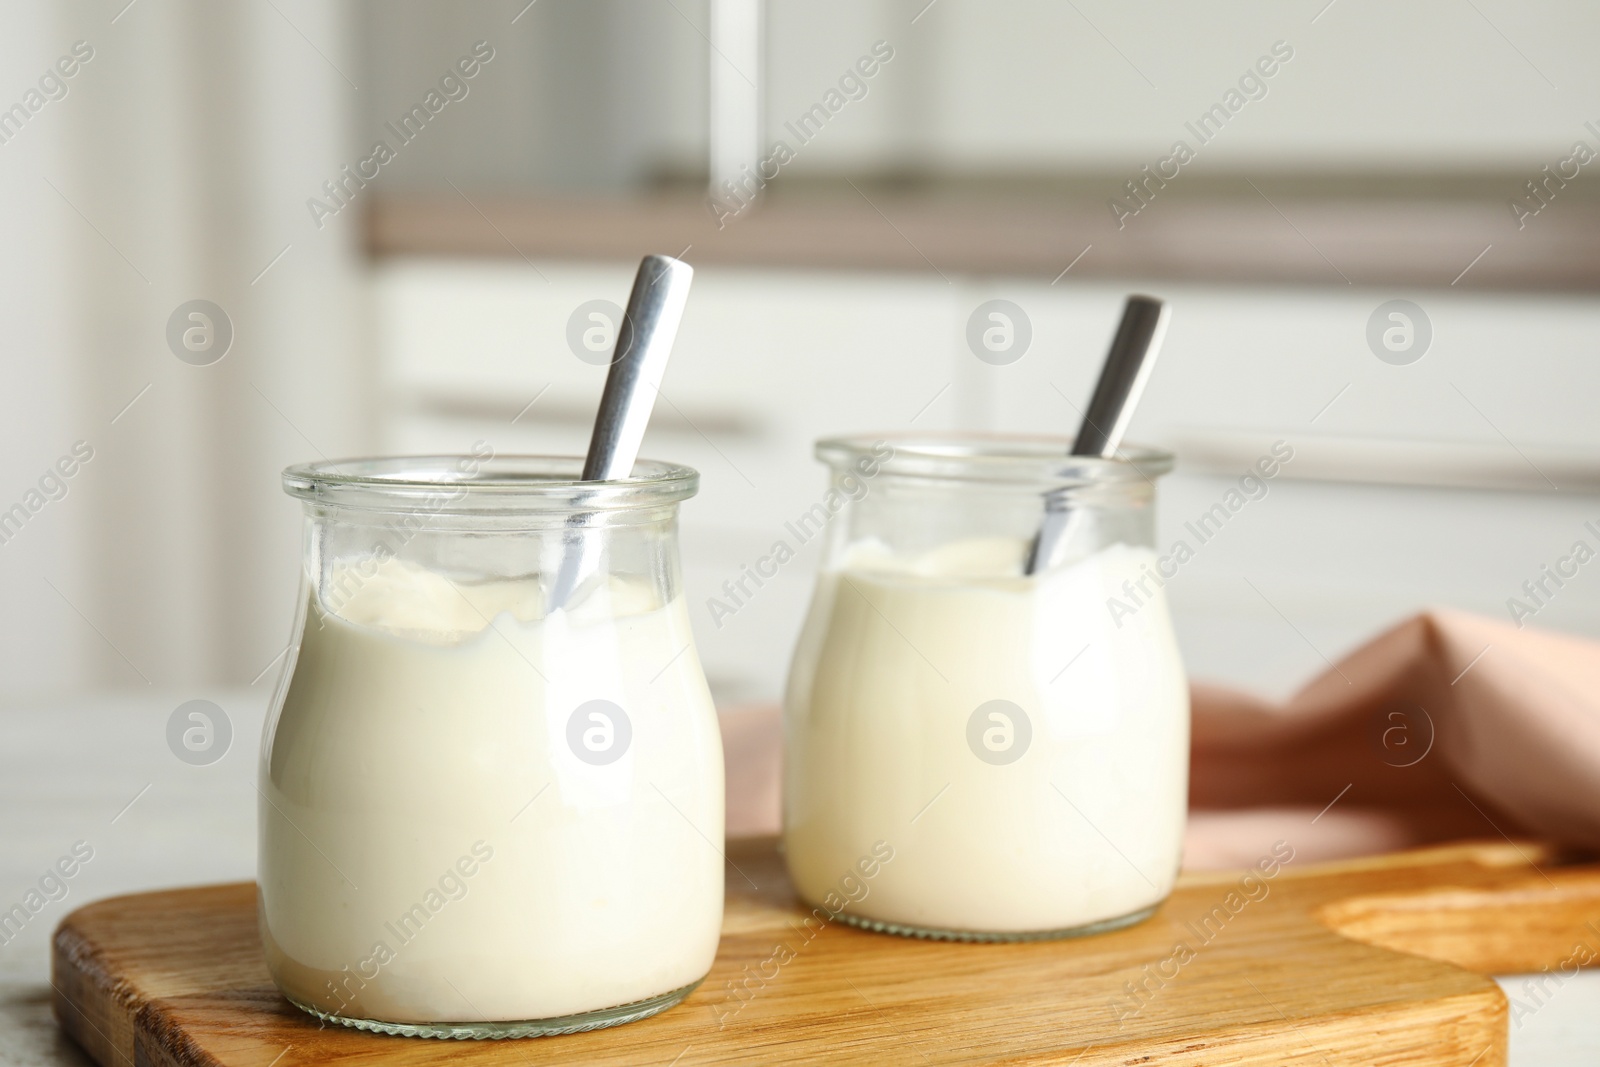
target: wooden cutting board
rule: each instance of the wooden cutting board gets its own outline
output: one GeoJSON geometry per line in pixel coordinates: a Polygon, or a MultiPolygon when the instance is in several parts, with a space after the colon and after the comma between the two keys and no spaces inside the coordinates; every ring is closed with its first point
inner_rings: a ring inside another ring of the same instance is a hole
{"type": "Polygon", "coordinates": [[[1496,1067],[1506,1060],[1507,1000],[1487,974],[1554,969],[1600,958],[1600,867],[1564,867],[1551,852],[1527,844],[1464,845],[1332,865],[1281,868],[1274,877],[1241,884],[1241,873],[1187,875],[1154,919],[1123,931],[1077,940],[999,946],[927,942],[864,932],[835,921],[807,940],[773,840],[731,842],[728,904],[720,952],[710,977],[684,1004],[645,1021],[593,1033],[502,1042],[459,1042],[388,1037],[320,1025],[277,995],[260,954],[252,883],[131,895],[84,906],[65,918],[54,938],[55,1009],[61,1026],[104,1067],[216,1064],[267,1067],[313,1064],[661,1064],[836,1063],[973,1064],[1373,1064],[1496,1067]]]}

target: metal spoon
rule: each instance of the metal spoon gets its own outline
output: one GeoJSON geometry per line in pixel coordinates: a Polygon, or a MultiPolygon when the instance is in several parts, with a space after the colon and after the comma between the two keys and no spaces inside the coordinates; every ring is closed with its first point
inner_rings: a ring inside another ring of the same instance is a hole
{"type": "MultiPolygon", "coordinates": [[[[683,313],[694,269],[685,262],[671,257],[652,255],[644,257],[636,274],[624,318],[617,331],[612,359],[581,476],[582,481],[608,481],[627,478],[634,466],[683,313]]],[[[561,561],[548,593],[546,614],[565,606],[580,583],[596,570],[602,545],[586,528],[593,513],[575,513],[568,520],[561,561]]]]}
{"type": "MultiPolygon", "coordinates": [[[[1119,446],[1158,355],[1170,312],[1160,299],[1133,294],[1126,299],[1124,313],[1069,455],[1111,458],[1119,446]]],[[[1047,568],[1060,546],[1067,541],[1074,511],[1054,500],[1048,502],[1044,519],[1030,549],[1024,572],[1030,575],[1047,568]]]]}

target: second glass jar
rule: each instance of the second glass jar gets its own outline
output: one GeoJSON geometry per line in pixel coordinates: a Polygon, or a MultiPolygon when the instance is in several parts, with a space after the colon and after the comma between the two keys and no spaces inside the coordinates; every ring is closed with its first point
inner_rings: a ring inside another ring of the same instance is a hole
{"type": "Polygon", "coordinates": [[[823,439],[816,454],[830,466],[833,521],[810,611],[793,659],[785,702],[784,848],[800,897],[844,921],[885,932],[964,940],[1012,940],[1067,936],[1115,928],[1147,917],[1171,891],[1178,870],[1186,811],[1189,712],[1187,689],[1162,587],[1177,565],[1153,552],[1154,479],[1171,468],[1171,455],[1140,449],[1114,460],[1069,457],[1065,438],[949,437],[823,439]],[[1071,513],[1054,558],[1025,574],[1030,545],[1047,506],[1071,513]]]}

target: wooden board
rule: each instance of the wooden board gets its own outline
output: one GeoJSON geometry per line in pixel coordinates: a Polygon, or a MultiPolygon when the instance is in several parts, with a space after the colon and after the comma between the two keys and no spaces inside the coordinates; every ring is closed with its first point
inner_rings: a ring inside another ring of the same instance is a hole
{"type": "Polygon", "coordinates": [[[1156,917],[1133,928],[1081,940],[987,946],[921,941],[863,932],[835,920],[807,940],[773,841],[731,842],[727,911],[720,953],[711,976],[683,1005],[643,1022],[586,1034],[502,1042],[458,1042],[387,1037],[320,1025],[278,996],[264,966],[256,929],[255,888],[248,883],[127,896],[87,905],[66,917],[54,938],[55,1009],[61,1026],[104,1067],[218,1064],[245,1067],[296,1067],[303,1064],[504,1064],[985,1063],[1036,1064],[1387,1064],[1495,1067],[1505,1062],[1508,1003],[1488,974],[1557,968],[1600,958],[1600,868],[1564,866],[1549,852],[1530,845],[1466,845],[1317,867],[1284,866],[1275,877],[1240,885],[1240,873],[1187,875],[1156,917]]]}

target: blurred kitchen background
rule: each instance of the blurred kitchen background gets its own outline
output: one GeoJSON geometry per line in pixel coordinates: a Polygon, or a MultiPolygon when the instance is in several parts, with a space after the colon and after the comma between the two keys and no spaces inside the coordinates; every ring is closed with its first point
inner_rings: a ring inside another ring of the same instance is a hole
{"type": "MultiPolygon", "coordinates": [[[[1279,439],[1296,457],[1169,585],[1190,673],[1280,696],[1379,627],[1431,604],[1509,617],[1507,602],[1600,523],[1600,300],[1600,162],[1600,7],[1577,0],[1236,0],[1205,4],[1095,0],[347,0],[62,0],[0,10],[0,263],[5,347],[0,452],[0,521],[1,690],[14,706],[110,689],[184,693],[273,684],[295,601],[300,525],[277,473],[291,462],[372,452],[583,450],[605,372],[592,352],[644,252],[682,254],[699,273],[645,453],[700,468],[704,489],[682,512],[686,574],[700,649],[719,700],[729,705],[777,698],[816,564],[814,545],[719,629],[704,605],[825,489],[810,443],[821,434],[877,429],[1073,432],[1126,291],[1150,290],[1174,305],[1169,340],[1130,436],[1179,452],[1161,498],[1163,547],[1279,439]],[[233,334],[221,359],[175,345],[193,299],[220,307],[233,334]],[[49,477],[79,441],[93,452],[68,478],[49,477]],[[1012,332],[999,353],[968,342],[994,324],[1012,332]],[[774,178],[743,208],[761,170],[774,178]]],[[[1549,595],[1531,623],[1600,636],[1600,562],[1549,595]]]]}

